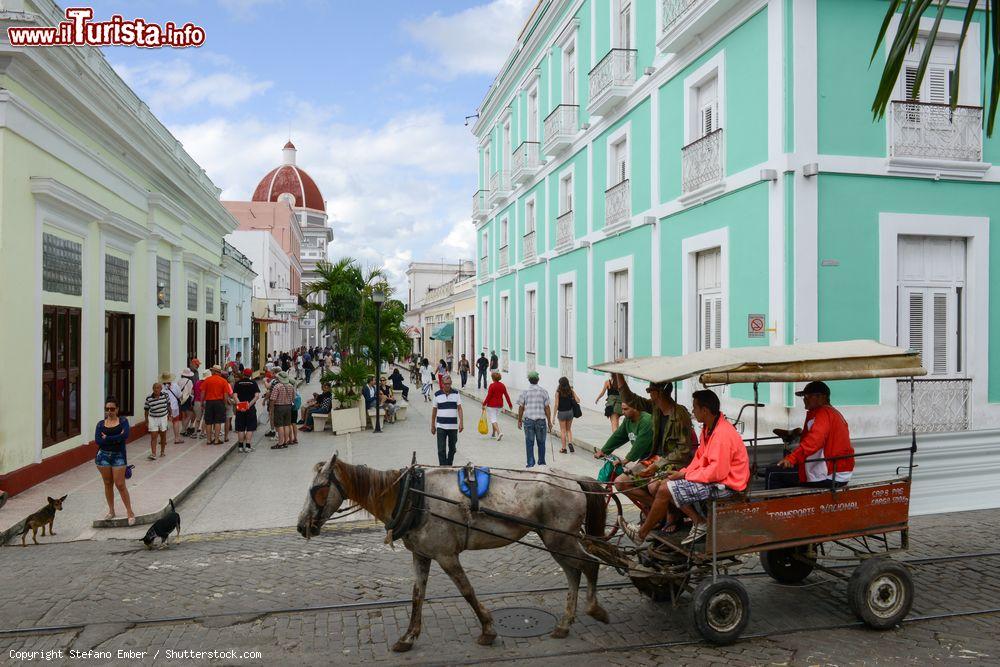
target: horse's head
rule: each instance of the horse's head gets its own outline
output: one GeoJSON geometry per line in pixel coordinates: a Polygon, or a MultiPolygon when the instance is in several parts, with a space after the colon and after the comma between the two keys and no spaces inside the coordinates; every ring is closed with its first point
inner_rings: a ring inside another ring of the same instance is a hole
{"type": "Polygon", "coordinates": [[[336,476],[335,469],[337,454],[335,453],[329,462],[319,462],[314,466],[315,473],[303,508],[298,518],[297,529],[300,534],[307,539],[319,534],[321,527],[340,507],[346,499],[343,487],[336,476]]]}

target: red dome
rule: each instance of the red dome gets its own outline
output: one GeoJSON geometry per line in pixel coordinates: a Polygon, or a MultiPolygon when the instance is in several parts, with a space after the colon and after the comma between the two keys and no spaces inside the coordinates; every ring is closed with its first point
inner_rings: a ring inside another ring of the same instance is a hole
{"type": "Polygon", "coordinates": [[[294,207],[325,211],[325,203],[322,195],[314,180],[303,170],[295,165],[295,157],[296,149],[290,140],[283,148],[284,164],[272,170],[262,178],[256,187],[251,201],[277,202],[282,194],[289,193],[295,198],[294,207]]]}

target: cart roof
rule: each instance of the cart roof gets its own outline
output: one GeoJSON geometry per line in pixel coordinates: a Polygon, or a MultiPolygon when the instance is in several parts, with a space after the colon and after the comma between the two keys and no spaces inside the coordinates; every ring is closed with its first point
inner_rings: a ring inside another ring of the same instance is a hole
{"type": "Polygon", "coordinates": [[[763,346],[707,350],[675,357],[650,357],[634,358],[591,366],[594,370],[619,373],[651,382],[677,381],[697,376],[704,385],[762,382],[806,382],[816,380],[830,380],[921,376],[926,374],[918,353],[868,340],[812,343],[782,346],[763,346]]]}

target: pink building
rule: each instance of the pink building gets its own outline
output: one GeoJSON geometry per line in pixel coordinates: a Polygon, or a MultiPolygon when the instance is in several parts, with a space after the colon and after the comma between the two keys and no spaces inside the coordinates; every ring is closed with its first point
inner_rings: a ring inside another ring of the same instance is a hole
{"type": "Polygon", "coordinates": [[[300,294],[303,268],[301,262],[301,248],[303,234],[289,194],[275,202],[249,201],[227,201],[221,202],[239,223],[238,231],[269,231],[290,259],[290,272],[288,284],[293,295],[300,294]]]}

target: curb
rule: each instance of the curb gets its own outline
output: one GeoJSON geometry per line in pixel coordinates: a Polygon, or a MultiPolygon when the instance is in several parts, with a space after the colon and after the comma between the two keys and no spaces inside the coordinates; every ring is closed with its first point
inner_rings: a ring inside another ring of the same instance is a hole
{"type": "MultiPolygon", "coordinates": [[[[194,490],[197,485],[231,455],[237,446],[236,441],[230,445],[229,449],[204,470],[182,490],[172,498],[175,504],[179,503],[194,490]]],[[[170,511],[169,501],[161,510],[154,512],[136,516],[134,526],[151,524],[163,517],[170,511]]],[[[110,520],[102,519],[95,520],[92,525],[95,528],[129,527],[127,518],[116,518],[110,520]]]]}

